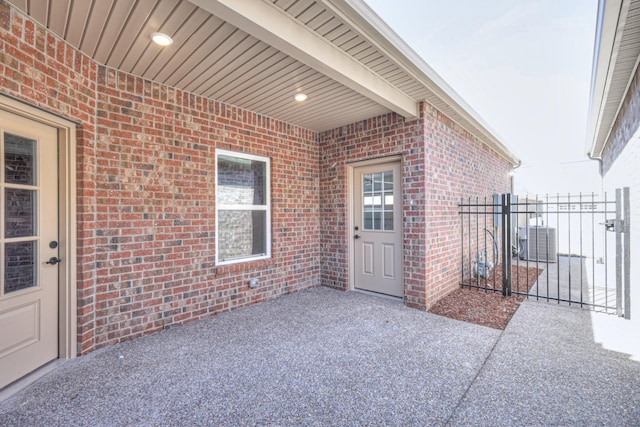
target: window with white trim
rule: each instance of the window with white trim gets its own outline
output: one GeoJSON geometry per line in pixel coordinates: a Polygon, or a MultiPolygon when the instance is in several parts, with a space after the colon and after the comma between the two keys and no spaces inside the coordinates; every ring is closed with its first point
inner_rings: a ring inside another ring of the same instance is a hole
{"type": "Polygon", "coordinates": [[[252,260],[269,258],[271,254],[270,158],[223,150],[216,150],[216,264],[228,264],[252,260]]]}

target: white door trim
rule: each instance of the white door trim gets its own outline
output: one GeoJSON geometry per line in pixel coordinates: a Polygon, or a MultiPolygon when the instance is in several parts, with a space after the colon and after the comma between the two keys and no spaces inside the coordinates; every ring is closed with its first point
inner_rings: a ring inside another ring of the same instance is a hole
{"type": "MultiPolygon", "coordinates": [[[[355,248],[353,236],[355,232],[354,230],[355,222],[354,218],[355,214],[355,206],[353,190],[354,178],[355,170],[360,167],[389,163],[401,163],[401,176],[402,174],[402,158],[400,155],[384,157],[359,161],[347,164],[348,169],[347,180],[347,206],[348,212],[347,231],[348,253],[348,290],[355,290],[355,270],[354,266],[355,258],[355,248]]],[[[405,268],[402,264],[400,267],[405,268]]],[[[404,230],[401,231],[404,235],[404,230]]]]}
{"type": "Polygon", "coordinates": [[[0,96],[0,109],[56,128],[58,132],[59,156],[58,160],[59,182],[59,256],[63,261],[59,266],[59,337],[58,350],[60,359],[70,359],[76,357],[78,352],[77,345],[77,286],[76,280],[77,252],[77,236],[76,223],[77,219],[76,196],[76,124],[70,121],[6,96],[0,96]]]}

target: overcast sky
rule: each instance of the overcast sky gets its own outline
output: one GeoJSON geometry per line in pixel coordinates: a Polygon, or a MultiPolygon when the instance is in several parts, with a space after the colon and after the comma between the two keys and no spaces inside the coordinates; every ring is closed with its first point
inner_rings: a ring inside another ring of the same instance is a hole
{"type": "Polygon", "coordinates": [[[586,117],[588,108],[597,4],[597,0],[365,0],[369,6],[459,94],[490,126],[523,161],[523,166],[515,171],[516,192],[534,194],[601,191],[596,162],[587,160],[585,146],[586,117]]]}

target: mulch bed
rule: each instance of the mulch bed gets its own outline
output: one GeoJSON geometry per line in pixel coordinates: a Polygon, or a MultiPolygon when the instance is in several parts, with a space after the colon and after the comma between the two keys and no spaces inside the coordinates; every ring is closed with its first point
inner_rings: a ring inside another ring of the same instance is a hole
{"type": "MultiPolygon", "coordinates": [[[[439,300],[429,311],[431,313],[467,322],[502,330],[506,327],[511,318],[526,296],[513,294],[508,297],[503,297],[501,293],[489,290],[461,287],[439,300]]],[[[530,290],[543,270],[534,268],[528,268],[521,266],[512,266],[512,290],[517,290],[524,292],[530,290]],[[527,276],[528,278],[528,290],[527,287],[527,276]]],[[[502,289],[502,273],[501,268],[496,268],[488,281],[481,279],[480,286],[494,288],[494,275],[495,277],[495,289],[502,289]]],[[[475,280],[472,285],[478,285],[475,280]]]]}

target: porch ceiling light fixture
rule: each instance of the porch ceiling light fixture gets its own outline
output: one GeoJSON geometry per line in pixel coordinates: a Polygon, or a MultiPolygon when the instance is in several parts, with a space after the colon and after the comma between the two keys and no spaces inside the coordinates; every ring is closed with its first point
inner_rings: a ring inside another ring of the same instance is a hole
{"type": "Polygon", "coordinates": [[[304,102],[308,97],[306,94],[302,93],[297,93],[294,97],[294,99],[298,102],[304,102]]]}
{"type": "Polygon", "coordinates": [[[150,36],[154,43],[158,44],[160,46],[165,47],[170,45],[173,43],[173,39],[168,35],[160,32],[154,32],[150,34],[150,36]]]}

